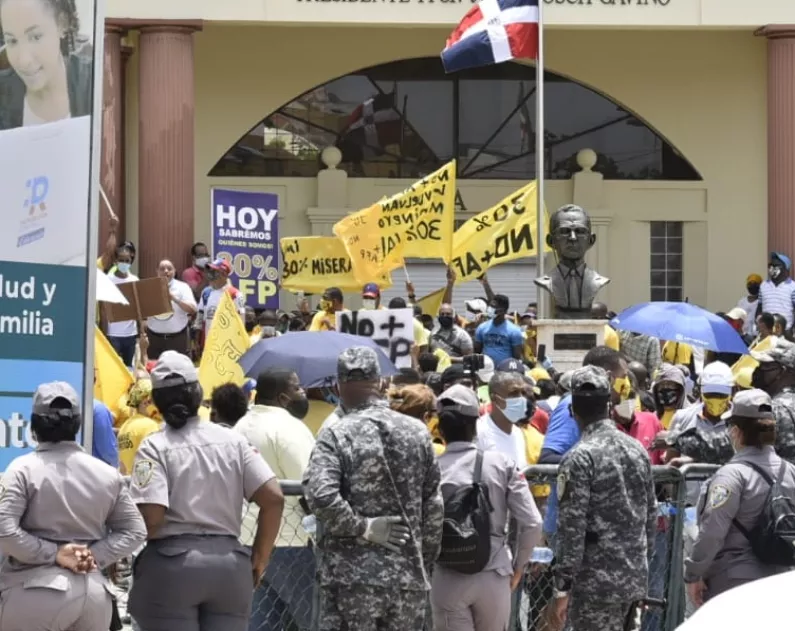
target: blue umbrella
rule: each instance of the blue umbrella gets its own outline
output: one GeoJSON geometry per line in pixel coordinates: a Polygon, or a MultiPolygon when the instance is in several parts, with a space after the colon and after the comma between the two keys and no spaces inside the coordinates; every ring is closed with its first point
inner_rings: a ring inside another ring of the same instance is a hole
{"type": "Polygon", "coordinates": [[[355,346],[365,346],[374,349],[378,358],[382,376],[391,376],[397,373],[395,366],[379,346],[369,338],[330,331],[326,332],[297,332],[258,341],[241,358],[239,362],[246,376],[255,378],[266,369],[288,369],[296,373],[302,386],[306,388],[326,386],[336,380],[338,357],[342,351],[355,346]]]}
{"type": "Polygon", "coordinates": [[[749,349],[739,334],[723,318],[693,304],[682,302],[649,302],[632,306],[623,311],[609,322],[613,328],[651,336],[667,341],[679,342],[719,352],[747,354],[749,349]]]}

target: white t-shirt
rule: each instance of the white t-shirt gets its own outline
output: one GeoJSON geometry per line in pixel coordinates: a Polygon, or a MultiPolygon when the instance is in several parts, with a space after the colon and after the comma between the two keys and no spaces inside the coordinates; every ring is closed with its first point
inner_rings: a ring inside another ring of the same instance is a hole
{"type": "MultiPolygon", "coordinates": [[[[206,294],[206,301],[204,298],[204,293],[198,305],[198,310],[202,317],[204,334],[208,334],[216,311],[225,292],[229,291],[229,285],[218,289],[211,289],[206,294]]],[[[242,292],[237,292],[236,296],[230,295],[233,299],[237,310],[242,318],[245,314],[245,298],[242,292]]]]}
{"type": "MultiPolygon", "coordinates": [[[[138,329],[136,320],[129,320],[108,324],[108,336],[115,337],[133,337],[138,335],[138,329]]],[[[108,276],[115,285],[131,282],[136,282],[140,279],[130,272],[126,277],[122,278],[113,273],[108,276]]]]}
{"type": "Polygon", "coordinates": [[[524,471],[528,466],[524,437],[521,430],[517,426],[512,426],[511,434],[507,434],[496,425],[488,413],[477,420],[477,445],[482,451],[494,450],[502,453],[516,463],[519,469],[524,471]]]}
{"type": "MultiPolygon", "coordinates": [[[[156,333],[164,335],[176,334],[184,330],[188,326],[190,317],[177,303],[172,301],[172,307],[173,313],[161,316],[151,317],[147,319],[147,328],[156,333]]],[[[196,302],[192,291],[189,285],[182,281],[173,278],[169,284],[169,292],[182,302],[196,306],[196,302]]]]}
{"type": "Polygon", "coordinates": [[[756,319],[756,313],[759,303],[758,299],[752,302],[748,301],[748,296],[746,295],[741,298],[736,307],[743,309],[746,312],[747,316],[743,326],[743,334],[754,336],[757,334],[756,319]]]}

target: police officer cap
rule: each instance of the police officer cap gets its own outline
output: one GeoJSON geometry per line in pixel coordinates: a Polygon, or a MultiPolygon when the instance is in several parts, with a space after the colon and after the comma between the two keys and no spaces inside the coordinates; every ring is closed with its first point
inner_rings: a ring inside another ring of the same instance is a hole
{"type": "Polygon", "coordinates": [[[52,382],[39,385],[33,396],[32,409],[32,414],[44,416],[52,412],[51,406],[56,399],[64,399],[71,405],[71,413],[74,415],[80,415],[80,400],[78,395],[74,388],[69,384],[64,382],[52,382]]]}
{"type": "Polygon", "coordinates": [[[728,420],[732,417],[740,417],[756,419],[774,419],[771,397],[765,392],[759,389],[752,389],[736,393],[733,399],[731,409],[720,417],[724,420],[728,420]]]}
{"type": "Polygon", "coordinates": [[[380,379],[380,368],[376,352],[371,348],[363,346],[359,346],[346,349],[339,355],[337,365],[337,376],[339,382],[362,381],[374,381],[380,379]]]}
{"type": "Polygon", "coordinates": [[[189,358],[185,355],[172,350],[168,350],[161,354],[157,362],[150,375],[153,389],[170,387],[195,383],[199,381],[197,369],[189,358]]]}
{"type": "Polygon", "coordinates": [[[766,363],[775,362],[788,369],[795,370],[795,344],[783,339],[779,338],[774,347],[766,351],[759,352],[751,351],[752,357],[761,363],[766,363]]]}
{"type": "Polygon", "coordinates": [[[472,389],[459,384],[452,386],[443,392],[439,397],[437,401],[437,409],[440,414],[445,411],[449,411],[456,412],[462,415],[472,417],[478,417],[480,408],[478,397],[472,389]]]}
{"type": "Polygon", "coordinates": [[[572,371],[571,380],[571,392],[572,396],[610,396],[611,392],[610,378],[608,374],[604,369],[594,366],[586,366],[572,371]]]}

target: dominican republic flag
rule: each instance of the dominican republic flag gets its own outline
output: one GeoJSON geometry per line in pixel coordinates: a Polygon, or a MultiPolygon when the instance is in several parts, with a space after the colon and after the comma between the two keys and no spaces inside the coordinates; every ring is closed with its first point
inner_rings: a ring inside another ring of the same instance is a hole
{"type": "Polygon", "coordinates": [[[343,153],[343,162],[360,162],[366,157],[366,153],[380,154],[387,146],[401,143],[403,129],[403,119],[397,107],[395,91],[388,93],[380,93],[357,106],[348,118],[340,135],[337,145],[343,153]]]}
{"type": "Polygon", "coordinates": [[[490,65],[521,58],[536,59],[538,54],[539,12],[539,0],[482,0],[475,6],[469,10],[447,41],[441,56],[445,71],[449,73],[475,67],[490,65]]]}

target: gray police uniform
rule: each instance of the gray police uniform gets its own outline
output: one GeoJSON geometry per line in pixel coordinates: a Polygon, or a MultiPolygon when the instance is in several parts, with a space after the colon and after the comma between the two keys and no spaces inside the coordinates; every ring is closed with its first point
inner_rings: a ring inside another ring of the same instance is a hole
{"type": "MultiPolygon", "coordinates": [[[[764,508],[770,487],[761,475],[752,467],[744,463],[754,463],[774,479],[778,477],[782,460],[771,445],[762,448],[746,447],[737,452],[730,462],[722,467],[705,487],[698,504],[699,522],[699,533],[689,557],[685,561],[685,582],[704,580],[707,585],[707,597],[712,597],[736,586],[784,571],[790,568],[762,564],[753,552],[749,541],[736,525],[735,521],[748,531],[754,527],[764,508]]],[[[732,413],[749,418],[766,418],[751,407],[767,406],[768,418],[772,416],[770,396],[759,390],[751,390],[736,394],[732,413]]],[[[788,463],[781,485],[785,493],[795,501],[795,466],[788,463]]]]}
{"type": "MultiPolygon", "coordinates": [[[[76,442],[41,443],[36,450],[13,461],[0,481],[0,554],[4,559],[0,575],[0,630],[8,631],[107,631],[111,618],[111,586],[100,571],[129,554],[145,540],[146,528],[119,472],[85,452],[76,442]],[[99,569],[85,574],[75,573],[56,564],[56,555],[59,545],[74,543],[88,546],[99,569]]],[[[79,397],[69,384],[55,383],[42,385],[34,396],[33,413],[46,414],[55,398],[66,398],[79,414],[79,397]]]]}
{"type": "MultiPolygon", "coordinates": [[[[570,593],[568,620],[574,631],[622,631],[633,603],[647,596],[648,570],[657,524],[657,507],[651,465],[647,452],[639,442],[620,431],[612,420],[606,419],[589,425],[583,429],[581,439],[563,458],[557,481],[559,507],[556,546],[555,586],[559,592],[570,593]]],[[[611,390],[608,374],[600,368],[589,366],[575,370],[572,376],[572,395],[586,392],[608,396],[611,390]]]]}
{"type": "MultiPolygon", "coordinates": [[[[255,449],[239,434],[215,424],[202,422],[197,416],[179,430],[167,426],[143,440],[136,455],[132,475],[131,496],[136,504],[153,504],[166,507],[164,522],[136,560],[128,610],[144,631],[243,631],[247,629],[254,587],[250,550],[239,542],[244,501],[249,501],[259,488],[275,476],[255,449]]],[[[160,364],[171,363],[173,351],[168,351],[160,357],[160,364]]],[[[195,369],[186,378],[185,382],[196,381],[195,369]]],[[[179,375],[190,371],[180,366],[179,375]]],[[[153,388],[158,385],[153,371],[153,388]]]]}
{"type": "MultiPolygon", "coordinates": [[[[322,526],[322,535],[319,541],[318,576],[321,587],[320,631],[349,629],[359,631],[416,631],[423,628],[429,585],[429,569],[440,551],[443,509],[439,485],[440,476],[428,430],[422,422],[391,410],[385,401],[378,399],[357,409],[350,410],[337,422],[325,426],[319,434],[303,479],[304,494],[309,506],[322,526]],[[401,515],[411,531],[411,541],[397,553],[363,539],[368,518],[401,515]]],[[[379,379],[378,361],[371,348],[355,347],[341,353],[338,363],[338,378],[342,381],[358,379],[371,382],[379,379]]]]}

